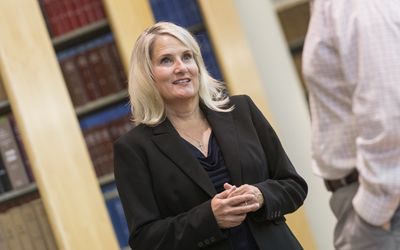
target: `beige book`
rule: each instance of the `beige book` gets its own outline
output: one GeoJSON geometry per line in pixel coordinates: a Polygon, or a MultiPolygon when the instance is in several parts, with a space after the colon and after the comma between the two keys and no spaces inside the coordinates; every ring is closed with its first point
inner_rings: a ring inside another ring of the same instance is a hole
{"type": "Polygon", "coordinates": [[[42,232],[45,240],[46,244],[48,250],[58,250],[58,249],[49,221],[41,199],[37,199],[30,202],[34,210],[36,217],[37,218],[42,232]]]}
{"type": "Polygon", "coordinates": [[[3,228],[0,222],[0,249],[3,250],[10,250],[10,248],[9,248],[5,238],[5,233],[3,228]]]}
{"type": "Polygon", "coordinates": [[[47,250],[47,248],[44,237],[34,211],[31,203],[26,203],[21,206],[21,214],[26,226],[27,230],[28,233],[32,242],[32,245],[35,250],[47,250]]]}
{"type": "Polygon", "coordinates": [[[28,233],[27,230],[25,223],[22,217],[21,210],[21,206],[16,206],[8,210],[10,215],[12,222],[18,238],[21,245],[24,250],[35,250],[32,246],[32,242],[28,233]]]}
{"type": "Polygon", "coordinates": [[[4,232],[6,241],[10,250],[23,250],[23,249],[19,241],[11,219],[10,213],[7,211],[8,212],[1,213],[0,216],[0,223],[4,232]]]}

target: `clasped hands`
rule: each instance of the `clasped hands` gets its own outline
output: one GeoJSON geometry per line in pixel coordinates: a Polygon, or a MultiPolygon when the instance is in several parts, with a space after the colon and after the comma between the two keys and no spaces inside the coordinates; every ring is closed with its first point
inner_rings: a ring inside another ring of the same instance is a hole
{"type": "Polygon", "coordinates": [[[218,224],[221,229],[229,228],[240,225],[246,217],[248,212],[257,211],[264,203],[264,199],[262,194],[258,188],[254,186],[245,184],[239,187],[233,186],[227,183],[224,184],[225,191],[218,194],[212,199],[211,204],[214,215],[218,224]]]}

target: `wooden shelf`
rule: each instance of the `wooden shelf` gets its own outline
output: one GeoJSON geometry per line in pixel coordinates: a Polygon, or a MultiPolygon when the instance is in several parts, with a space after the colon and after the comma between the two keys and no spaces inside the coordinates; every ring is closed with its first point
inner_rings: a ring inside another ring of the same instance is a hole
{"type": "Polygon", "coordinates": [[[4,193],[0,195],[0,204],[2,203],[27,194],[37,191],[37,186],[35,182],[33,182],[19,188],[4,193]]]}
{"type": "MultiPolygon", "coordinates": [[[[34,192],[38,190],[37,186],[35,182],[33,182],[28,184],[17,189],[11,190],[11,191],[0,194],[0,204],[17,198],[30,193],[34,192]]],[[[111,183],[115,181],[113,172],[109,174],[105,175],[98,178],[99,185],[102,186],[111,183]]],[[[110,198],[115,198],[115,194],[112,194],[114,195],[114,196],[110,198]]],[[[107,197],[110,196],[109,194],[107,197]]]]}
{"type": "Polygon", "coordinates": [[[75,111],[78,117],[80,117],[100,110],[110,106],[113,104],[119,103],[124,101],[128,102],[128,92],[127,90],[123,90],[123,91],[106,96],[93,101],[86,104],[82,106],[78,107],[75,108],[75,111]]]}
{"type": "Polygon", "coordinates": [[[93,39],[94,37],[102,35],[111,32],[108,19],[104,19],[99,21],[74,30],[57,37],[52,38],[52,43],[54,47],[55,51],[60,51],[74,46],[82,43],[89,40],[93,39]]]}

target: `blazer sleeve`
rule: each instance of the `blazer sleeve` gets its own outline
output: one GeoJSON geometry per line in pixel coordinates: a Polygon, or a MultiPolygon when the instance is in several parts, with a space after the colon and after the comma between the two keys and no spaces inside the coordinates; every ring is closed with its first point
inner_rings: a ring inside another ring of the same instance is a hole
{"type": "Polygon", "coordinates": [[[153,192],[153,182],[148,168],[144,162],[132,148],[123,141],[117,140],[114,145],[115,178],[119,194],[123,205],[128,226],[130,233],[129,244],[132,249],[151,249],[158,250],[173,249],[177,250],[200,249],[206,239],[209,244],[215,244],[228,236],[219,228],[211,208],[211,199],[197,206],[186,212],[177,215],[164,218],[162,216],[153,192]]]}
{"type": "Polygon", "coordinates": [[[254,185],[260,190],[264,197],[265,205],[259,210],[252,214],[257,221],[272,220],[278,220],[283,219],[285,214],[291,213],[297,210],[303,203],[306,197],[308,189],[307,185],[304,179],[298,175],[282,146],[278,137],[270,124],[253,102],[250,97],[246,96],[247,102],[249,107],[252,120],[267,160],[268,175],[263,182],[254,185]]]}

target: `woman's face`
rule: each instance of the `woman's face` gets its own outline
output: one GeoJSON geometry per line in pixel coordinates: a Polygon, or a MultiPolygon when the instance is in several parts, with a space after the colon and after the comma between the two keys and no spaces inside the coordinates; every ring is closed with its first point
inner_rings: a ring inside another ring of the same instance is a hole
{"type": "Polygon", "coordinates": [[[198,74],[198,68],[193,56],[192,51],[179,40],[171,36],[164,35],[158,37],[155,43],[152,56],[153,71],[156,85],[166,105],[176,103],[183,100],[194,99],[198,98],[199,83],[198,74]]]}

